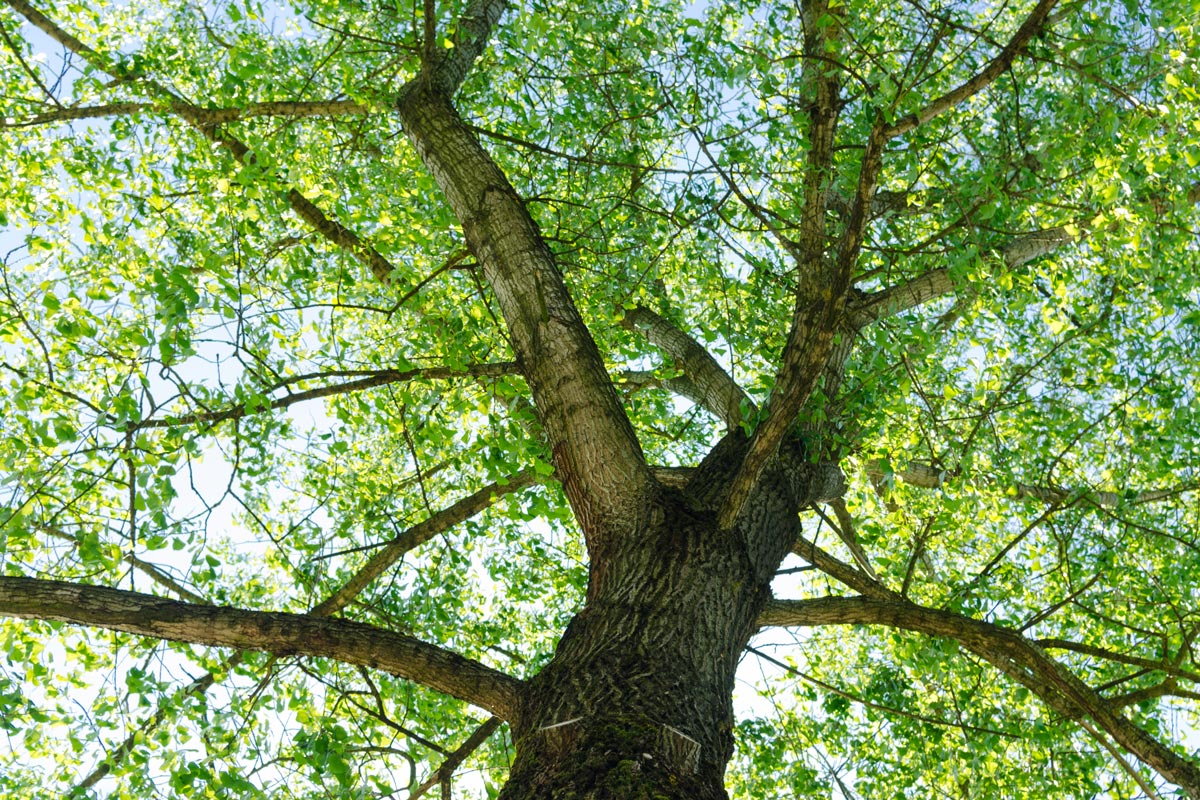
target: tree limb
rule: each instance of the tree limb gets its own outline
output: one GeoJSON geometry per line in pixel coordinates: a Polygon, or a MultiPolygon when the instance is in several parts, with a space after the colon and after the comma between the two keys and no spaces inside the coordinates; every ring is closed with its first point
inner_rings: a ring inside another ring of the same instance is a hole
{"type": "MultiPolygon", "coordinates": [[[[840,70],[830,68],[827,55],[842,27],[841,10],[825,0],[810,0],[803,4],[804,49],[803,76],[808,107],[810,148],[807,153],[803,183],[803,201],[797,245],[788,248],[796,262],[797,285],[793,315],[773,387],[767,402],[766,417],[756,426],[739,469],[729,485],[728,495],[717,516],[722,528],[732,529],[758,482],[821,375],[842,317],[849,274],[843,275],[842,257],[835,266],[827,262],[826,212],[840,94],[840,70]]],[[[861,214],[862,188],[873,194],[872,162],[874,153],[869,144],[864,161],[860,191],[855,201],[861,214]]],[[[857,255],[852,242],[839,253],[848,260],[857,255]]],[[[853,220],[846,225],[849,232],[857,225],[853,220]]]]}
{"type": "Polygon", "coordinates": [[[965,101],[991,84],[1010,67],[1016,57],[1032,38],[1041,31],[1058,0],[1039,0],[1037,5],[998,55],[981,71],[954,89],[935,99],[919,110],[898,120],[884,129],[884,138],[890,139],[908,132],[965,101]]]}
{"type": "Polygon", "coordinates": [[[926,272],[902,283],[865,295],[852,305],[850,312],[850,323],[856,328],[862,328],[876,321],[893,316],[928,302],[938,297],[953,293],[955,288],[947,268],[938,268],[926,272]]]}
{"type": "Polygon", "coordinates": [[[241,108],[204,108],[182,103],[118,102],[92,106],[73,106],[10,122],[0,119],[0,128],[20,128],[62,122],[146,113],[191,114],[203,124],[223,124],[258,117],[283,117],[294,119],[306,117],[359,116],[371,113],[370,107],[356,101],[344,100],[326,100],[322,101],[282,101],[250,103],[241,108]]]}
{"type": "Polygon", "coordinates": [[[1182,669],[1165,659],[1159,660],[1127,655],[1107,648],[1075,642],[1059,638],[1036,639],[1035,644],[1045,650],[1053,649],[1070,651],[1105,660],[1125,664],[1163,673],[1174,678],[1181,678],[1200,684],[1200,673],[1182,669]]]}
{"type": "Polygon", "coordinates": [[[401,89],[398,109],[403,127],[425,165],[442,190],[500,306],[518,362],[527,379],[564,488],[589,543],[617,530],[628,530],[653,482],[639,443],[595,343],[572,300],[550,250],[514,188],[455,111],[449,96],[484,46],[505,4],[496,0],[478,0],[467,7],[458,35],[464,43],[441,57],[427,75],[420,76],[401,89]]]}
{"type": "Polygon", "coordinates": [[[449,781],[453,774],[465,759],[481,746],[500,726],[502,721],[499,717],[493,716],[479,726],[466,741],[451,753],[432,775],[409,795],[408,800],[417,800],[438,784],[449,781]]]}
{"type": "MultiPolygon", "coordinates": [[[[948,268],[942,267],[930,270],[906,281],[863,296],[851,305],[851,324],[859,328],[906,311],[939,297],[954,293],[955,287],[948,268]]],[[[1070,226],[1063,225],[1019,234],[997,252],[1005,268],[1013,269],[1057,250],[1061,247],[1079,241],[1080,233],[1071,231],[1070,226]]]]}
{"type": "Polygon", "coordinates": [[[743,421],[743,413],[748,412],[752,417],[756,412],[755,405],[741,388],[704,347],[669,321],[647,308],[640,306],[625,311],[621,324],[627,329],[639,332],[669,355],[694,386],[696,394],[688,396],[731,428],[737,427],[743,421]]]}
{"type": "MultiPolygon", "coordinates": [[[[997,484],[999,488],[1018,498],[1033,499],[1048,503],[1059,504],[1077,497],[1082,501],[1103,508],[1113,508],[1121,504],[1139,505],[1160,502],[1182,494],[1200,489],[1200,483],[1182,483],[1176,486],[1136,491],[1093,490],[1090,486],[1073,490],[1022,483],[1008,486],[997,484]]],[[[910,461],[903,469],[892,472],[893,476],[912,486],[934,489],[939,488],[954,474],[919,461],[910,461]]],[[[874,482],[882,481],[887,473],[884,460],[876,459],[866,465],[865,474],[874,482]]]]}
{"type": "Polygon", "coordinates": [[[458,24],[452,35],[452,47],[441,49],[432,60],[432,64],[423,72],[423,77],[418,79],[425,81],[438,92],[450,97],[456,92],[476,60],[480,57],[490,41],[494,29],[508,5],[508,0],[470,0],[459,19],[458,24]]]}
{"type": "Polygon", "coordinates": [[[1200,767],[1166,746],[1124,717],[1108,702],[1030,640],[1013,631],[997,625],[950,612],[922,607],[905,600],[864,597],[826,597],[811,600],[770,602],[758,620],[762,626],[806,626],[844,624],[888,626],[956,640],[966,649],[994,665],[1032,691],[1057,712],[1073,720],[1092,720],[1126,750],[1154,769],[1166,779],[1182,788],[1193,798],[1200,798],[1200,767]]]}
{"type": "Polygon", "coordinates": [[[537,481],[537,473],[531,469],[508,476],[504,481],[490,484],[434,514],[388,542],[385,547],[374,555],[340,588],[308,612],[314,616],[329,616],[344,608],[374,580],[397,561],[403,554],[478,513],[492,504],[499,498],[531,485],[537,481]]]}
{"type": "MultiPolygon", "coordinates": [[[[166,100],[166,106],[210,141],[228,151],[239,164],[255,164],[256,156],[244,142],[222,130],[206,116],[206,110],[186,102],[161,83],[133,72],[87,45],[61,28],[25,0],[2,0],[48,36],[95,67],[120,80],[136,81],[138,85],[148,88],[166,100]]],[[[292,210],[328,241],[346,250],[370,269],[375,278],[383,282],[396,270],[390,261],[352,230],[326,215],[322,210],[295,188],[289,188],[285,195],[292,210]]]]}
{"type": "Polygon", "coordinates": [[[508,719],[515,712],[523,682],[485,665],[414,638],[356,622],[299,614],[251,611],[237,608],[185,603],[145,594],[66,582],[0,576],[0,615],[29,619],[52,620],[127,632],[133,634],[201,645],[270,652],[274,654],[328,658],[381,670],[458,698],[508,719]]]}
{"type": "MultiPolygon", "coordinates": [[[[452,379],[458,377],[493,377],[517,373],[516,365],[512,361],[468,366],[465,370],[443,367],[417,368],[406,370],[376,370],[358,379],[288,394],[260,405],[241,404],[223,409],[191,413],[162,419],[146,419],[131,425],[129,429],[133,431],[152,428],[165,428],[196,424],[213,424],[224,421],[240,419],[251,414],[283,409],[305,401],[355,392],[386,385],[418,379],[452,379]]],[[[321,375],[296,376],[291,382],[315,379],[321,375]]]]}

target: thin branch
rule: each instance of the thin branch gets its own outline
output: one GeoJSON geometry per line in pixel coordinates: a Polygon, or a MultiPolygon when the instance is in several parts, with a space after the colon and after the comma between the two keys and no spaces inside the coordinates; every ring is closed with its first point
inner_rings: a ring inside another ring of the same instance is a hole
{"type": "Polygon", "coordinates": [[[901,599],[900,595],[863,571],[836,558],[802,535],[798,535],[792,551],[796,555],[804,559],[821,571],[850,588],[867,597],[882,600],[901,599]]]}
{"type": "MultiPolygon", "coordinates": [[[[341,610],[376,577],[398,560],[407,550],[463,521],[489,505],[497,498],[527,485],[523,472],[507,478],[508,484],[492,484],[427,519],[385,545],[386,549],[368,562],[347,584],[309,611],[310,616],[329,616],[341,610]]],[[[161,703],[153,715],[147,719],[74,788],[74,795],[94,785],[111,771],[113,766],[120,763],[139,742],[139,738],[164,723],[170,703],[161,703]]],[[[216,683],[216,672],[209,672],[178,692],[175,698],[203,694],[216,683]]],[[[225,662],[223,669],[227,673],[244,660],[244,652],[237,652],[225,662]]],[[[163,574],[164,581],[159,579],[158,569],[146,564],[154,570],[152,577],[169,586],[175,583],[163,574]]],[[[188,591],[185,599],[202,605],[205,600],[188,591]]],[[[170,586],[181,594],[187,591],[181,587],[170,586]]],[[[414,735],[405,730],[405,735],[414,735]]]]}
{"type": "MultiPolygon", "coordinates": [[[[153,428],[165,428],[196,424],[213,424],[224,421],[240,419],[249,415],[283,409],[309,400],[352,393],[391,384],[419,379],[434,380],[453,379],[459,377],[495,377],[517,373],[517,366],[512,361],[468,366],[465,370],[443,367],[417,368],[406,370],[375,370],[358,379],[288,394],[266,403],[256,405],[247,403],[220,410],[199,412],[161,419],[146,419],[129,426],[132,431],[153,428]]],[[[320,374],[293,377],[289,382],[296,382],[318,378],[320,374]]]]}
{"type": "MultiPolygon", "coordinates": [[[[161,702],[153,715],[147,718],[135,729],[90,772],[69,791],[68,797],[87,797],[86,791],[107,776],[115,766],[123,762],[135,748],[144,746],[146,735],[155,729],[165,721],[169,710],[181,699],[206,693],[216,683],[216,672],[207,672],[176,693],[171,702],[161,702]]],[[[226,661],[223,667],[227,673],[243,662],[244,652],[237,652],[226,661]]]]}
{"type": "MultiPolygon", "coordinates": [[[[57,107],[62,108],[61,104],[50,88],[46,86],[37,72],[25,59],[16,43],[3,25],[0,25],[0,36],[23,69],[47,99],[57,107]]],[[[3,118],[0,118],[0,127],[16,127],[14,126],[5,126],[3,118]]]]}
{"type": "MultiPolygon", "coordinates": [[[[149,577],[153,581],[184,600],[194,603],[205,603],[205,598],[185,587],[164,572],[157,566],[141,559],[131,552],[124,555],[123,560],[149,577]]],[[[39,529],[49,535],[61,540],[70,542],[78,546],[79,538],[55,526],[47,525],[38,525],[39,529]]]]}
{"type": "MultiPolygon", "coordinates": [[[[151,90],[165,100],[168,107],[202,134],[206,139],[228,151],[239,164],[256,164],[257,157],[244,142],[221,129],[206,116],[206,110],[184,101],[164,85],[131,70],[105,56],[65,31],[25,0],[2,0],[57,42],[95,67],[122,81],[130,81],[151,90]]],[[[328,241],[346,250],[369,268],[376,279],[384,283],[395,269],[388,259],[350,229],[330,217],[295,188],[289,188],[286,195],[291,209],[328,241]]]]}
{"type": "Polygon", "coordinates": [[[1178,688],[1177,684],[1171,677],[1153,686],[1129,692],[1125,694],[1109,697],[1108,701],[1118,708],[1122,708],[1163,697],[1173,697],[1195,701],[1200,699],[1200,692],[1178,688]]]}
{"type": "MultiPolygon", "coordinates": [[[[1100,508],[1110,509],[1122,505],[1140,505],[1162,502],[1200,489],[1200,482],[1189,482],[1167,487],[1141,490],[1096,490],[1091,487],[1080,487],[1072,489],[1023,483],[1005,484],[992,480],[996,488],[1015,498],[1036,500],[1049,504],[1062,504],[1069,501],[1084,502],[1100,508]]],[[[920,461],[910,461],[903,469],[890,473],[896,478],[911,486],[933,489],[941,488],[947,480],[956,477],[958,473],[940,469],[920,461]]],[[[881,481],[887,474],[884,460],[876,459],[866,464],[865,473],[873,481],[881,481]]]]}
{"type": "Polygon", "coordinates": [[[454,773],[464,760],[485,743],[490,736],[500,727],[502,721],[499,717],[493,716],[480,725],[464,743],[454,750],[432,774],[410,794],[408,800],[417,800],[435,786],[448,782],[454,773]]]}
{"type": "Polygon", "coordinates": [[[410,550],[471,517],[493,504],[498,499],[537,482],[537,473],[531,469],[508,476],[505,480],[488,485],[429,517],[391,540],[362,567],[341,587],[309,612],[312,616],[329,616],[344,608],[373,581],[410,550]]]}
{"type": "Polygon", "coordinates": [[[884,129],[884,138],[890,139],[908,132],[953,108],[986,88],[1008,69],[1028,42],[1042,30],[1058,0],[1040,0],[1025,21],[997,56],[981,71],[961,85],[932,101],[921,109],[900,119],[884,129]]]}
{"type": "Polygon", "coordinates": [[[940,726],[953,727],[962,730],[989,734],[1012,739],[1024,738],[1019,734],[994,728],[985,728],[916,713],[870,701],[861,696],[822,680],[767,654],[758,648],[747,645],[747,651],[792,675],[821,689],[825,690],[866,707],[873,708],[890,715],[895,715],[940,726]]]}
{"type": "Polygon", "coordinates": [[[836,523],[832,520],[818,507],[814,507],[820,517],[833,529],[835,533],[847,547],[858,566],[872,579],[877,581],[878,577],[871,565],[868,558],[859,541],[853,525],[853,520],[846,506],[843,497],[832,500],[829,504],[837,519],[836,523]]]}
{"type": "Polygon", "coordinates": [[[1184,670],[1164,659],[1158,660],[1123,654],[1107,648],[1075,642],[1059,638],[1045,638],[1034,641],[1038,646],[1046,650],[1056,649],[1070,651],[1113,662],[1125,664],[1163,673],[1173,677],[1182,678],[1200,684],[1200,673],[1184,670]]]}
{"type": "Polygon", "coordinates": [[[292,119],[315,117],[360,116],[372,113],[371,108],[357,101],[343,100],[319,101],[283,101],[251,103],[241,108],[205,108],[179,102],[158,103],[144,102],[121,102],[90,106],[77,106],[65,108],[10,122],[0,119],[0,128],[18,128],[88,119],[126,116],[141,113],[190,114],[201,124],[218,125],[260,117],[281,117],[292,119]]]}
{"type": "Polygon", "coordinates": [[[1109,737],[1098,731],[1085,720],[1078,720],[1078,724],[1112,756],[1126,773],[1135,781],[1149,800],[1161,800],[1161,796],[1157,792],[1123,755],[1109,739],[1109,737]]]}

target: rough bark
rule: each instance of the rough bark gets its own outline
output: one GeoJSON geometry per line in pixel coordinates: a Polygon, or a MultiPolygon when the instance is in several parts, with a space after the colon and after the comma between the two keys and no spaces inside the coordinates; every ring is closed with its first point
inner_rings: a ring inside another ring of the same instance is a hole
{"type": "Polygon", "coordinates": [[[437,182],[463,228],[464,235],[500,305],[519,364],[527,380],[552,450],[555,466],[591,549],[600,538],[630,527],[643,514],[652,479],[639,444],[593,339],[570,297],[554,258],[516,191],[457,114],[448,97],[419,80],[407,87],[398,106],[402,123],[420,157],[437,182]]]}
{"type": "Polygon", "coordinates": [[[820,496],[841,491],[840,482],[809,463],[799,445],[789,441],[769,464],[737,529],[723,531],[716,517],[730,478],[743,458],[748,441],[740,430],[729,433],[697,470],[683,491],[659,486],[649,512],[628,535],[609,539],[593,557],[585,608],[572,620],[550,664],[531,681],[512,728],[518,751],[503,800],[542,798],[724,798],[723,775],[733,747],[732,689],[737,662],[755,627],[757,614],[769,597],[769,580],[796,536],[799,508],[820,496]]]}

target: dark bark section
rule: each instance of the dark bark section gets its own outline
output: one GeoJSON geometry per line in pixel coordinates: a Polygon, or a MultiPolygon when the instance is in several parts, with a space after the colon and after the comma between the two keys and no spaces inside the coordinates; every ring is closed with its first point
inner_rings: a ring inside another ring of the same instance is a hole
{"type": "Polygon", "coordinates": [[[0,577],[0,615],[30,619],[53,620],[196,644],[268,652],[275,654],[333,658],[348,663],[378,669],[472,703],[504,718],[512,717],[523,682],[482,664],[414,638],[354,622],[286,613],[249,611],[236,608],[184,603],[146,594],[58,581],[0,577]]]}
{"type": "Polygon", "coordinates": [[[716,512],[747,448],[746,436],[739,430],[730,433],[698,468],[684,491],[659,486],[649,512],[628,535],[607,539],[593,556],[586,606],[571,622],[550,664],[531,680],[513,727],[518,754],[502,798],[724,798],[723,776],[733,749],[732,691],[737,664],[768,598],[771,576],[796,537],[799,509],[819,494],[840,489],[840,481],[830,479],[827,471],[810,464],[799,444],[788,442],[768,466],[737,529],[722,530],[716,512]]]}
{"type": "Polygon", "coordinates": [[[550,440],[554,462],[569,499],[591,547],[599,538],[630,527],[634,519],[646,513],[644,503],[653,481],[636,438],[595,343],[567,291],[552,254],[514,188],[459,117],[446,94],[437,91],[419,79],[405,89],[398,107],[403,127],[461,223],[468,245],[480,264],[501,309],[518,362],[527,379],[544,428],[550,440]]]}

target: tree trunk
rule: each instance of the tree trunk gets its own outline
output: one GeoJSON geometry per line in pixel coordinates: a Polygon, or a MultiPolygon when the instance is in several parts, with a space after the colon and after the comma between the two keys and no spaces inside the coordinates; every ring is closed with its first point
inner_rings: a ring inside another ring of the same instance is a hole
{"type": "Polygon", "coordinates": [[[746,436],[736,428],[707,457],[683,491],[654,482],[597,347],[574,306],[549,250],[513,187],[457,115],[448,97],[418,79],[404,94],[398,105],[405,130],[453,209],[503,313],[517,361],[530,386],[552,452],[556,470],[583,530],[591,566],[586,605],[570,624],[550,664],[524,690],[512,726],[518,756],[501,798],[724,798],[723,776],[733,750],[732,690],[737,663],[770,594],[770,579],[795,538],[799,508],[812,498],[814,472],[799,444],[787,441],[771,459],[739,516],[724,527],[717,518],[748,449],[746,436]]]}
{"type": "Polygon", "coordinates": [[[752,578],[745,553],[732,535],[721,535],[711,518],[695,513],[678,493],[664,489],[644,527],[593,559],[587,604],[571,623],[550,665],[530,683],[515,731],[519,754],[503,798],[568,797],[724,797],[721,778],[732,751],[732,685],[739,656],[752,631],[767,588],[752,578]]]}
{"type": "Polygon", "coordinates": [[[715,513],[728,479],[746,449],[741,431],[730,434],[711,454],[684,492],[660,487],[650,513],[630,535],[614,538],[592,555],[587,603],[569,626],[551,663],[529,683],[512,729],[518,752],[502,800],[545,798],[725,798],[723,775],[733,751],[732,693],[737,665],[770,593],[770,578],[794,539],[798,508],[817,490],[813,470],[798,447],[788,447],[768,470],[743,524],[732,530],[720,530],[715,513]]]}

